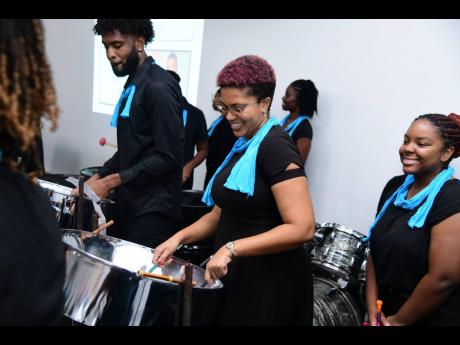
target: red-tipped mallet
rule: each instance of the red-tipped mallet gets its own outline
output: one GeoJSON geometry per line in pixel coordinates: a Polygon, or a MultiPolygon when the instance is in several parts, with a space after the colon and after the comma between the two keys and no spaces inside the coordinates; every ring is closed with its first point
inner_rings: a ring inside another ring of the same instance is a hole
{"type": "Polygon", "coordinates": [[[102,147],[103,146],[105,145],[116,149],[118,148],[117,145],[107,142],[105,138],[103,137],[99,139],[99,143],[102,147]]]}

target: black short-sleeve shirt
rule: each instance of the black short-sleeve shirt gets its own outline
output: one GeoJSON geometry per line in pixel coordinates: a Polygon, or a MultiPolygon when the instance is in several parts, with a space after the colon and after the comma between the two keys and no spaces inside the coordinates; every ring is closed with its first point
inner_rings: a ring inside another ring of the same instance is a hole
{"type": "Polygon", "coordinates": [[[207,126],[204,114],[200,109],[196,107],[191,104],[187,103],[186,105],[187,113],[187,121],[185,125],[185,136],[184,159],[184,165],[194,158],[195,154],[195,145],[200,142],[204,141],[208,139],[207,130],[207,126]]]}
{"type": "MultiPolygon", "coordinates": [[[[187,117],[185,125],[185,134],[184,157],[184,165],[193,159],[195,155],[195,145],[208,139],[207,126],[204,114],[200,109],[196,107],[184,100],[185,104],[185,110],[187,110],[187,117]]],[[[193,175],[194,177],[193,170],[190,178],[182,185],[183,189],[191,189],[193,186],[193,175]]]]}
{"type": "Polygon", "coordinates": [[[313,136],[313,130],[309,120],[308,119],[304,119],[304,120],[300,122],[296,129],[294,131],[292,135],[293,142],[297,142],[297,140],[305,138],[306,139],[312,140],[313,136]]]}
{"type": "MultiPolygon", "coordinates": [[[[423,227],[411,229],[407,223],[421,205],[412,210],[406,210],[391,203],[373,230],[370,242],[370,248],[376,274],[377,285],[381,291],[392,291],[402,296],[401,303],[405,301],[413,291],[419,282],[428,271],[429,249],[432,227],[460,211],[460,181],[455,178],[446,182],[437,195],[423,227]]],[[[432,323],[460,323],[460,287],[456,287],[441,308],[425,321],[432,323]]],[[[405,176],[397,176],[390,180],[384,188],[379,202],[378,211],[380,210],[387,199],[403,184],[405,176]]]]}
{"type": "MultiPolygon", "coordinates": [[[[301,246],[284,252],[273,254],[234,258],[229,266],[227,276],[223,277],[224,286],[223,299],[219,306],[218,324],[227,325],[312,325],[313,297],[312,276],[310,258],[301,246]]],[[[267,231],[283,223],[271,189],[274,184],[296,177],[305,175],[301,158],[294,143],[281,126],[273,126],[261,143],[257,154],[254,196],[250,197],[240,192],[228,189],[224,185],[233,167],[244,153],[236,154],[217,176],[212,187],[212,195],[215,202],[222,210],[216,234],[215,246],[216,250],[229,241],[256,235],[267,231]],[[294,163],[302,168],[285,171],[289,163],[294,163]]]]}

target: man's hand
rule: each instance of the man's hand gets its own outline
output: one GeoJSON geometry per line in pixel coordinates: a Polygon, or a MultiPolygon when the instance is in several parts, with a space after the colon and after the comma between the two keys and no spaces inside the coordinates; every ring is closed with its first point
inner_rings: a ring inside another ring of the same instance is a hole
{"type": "Polygon", "coordinates": [[[182,183],[184,183],[190,178],[193,171],[193,167],[189,164],[186,164],[183,169],[182,179],[182,183]]]}

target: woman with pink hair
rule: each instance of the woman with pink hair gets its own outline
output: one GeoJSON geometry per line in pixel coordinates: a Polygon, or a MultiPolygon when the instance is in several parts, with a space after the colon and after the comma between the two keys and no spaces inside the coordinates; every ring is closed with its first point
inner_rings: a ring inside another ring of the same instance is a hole
{"type": "Polygon", "coordinates": [[[217,325],[311,325],[313,316],[313,288],[310,258],[302,245],[313,237],[315,224],[313,209],[302,160],[293,142],[285,130],[280,127],[277,120],[268,116],[276,84],[276,78],[272,66],[263,58],[248,54],[231,61],[222,69],[217,78],[217,84],[221,89],[218,108],[229,122],[234,134],[238,139],[230,152],[209,182],[202,200],[214,209],[193,224],[183,229],[156,248],[153,260],[161,265],[169,259],[179,245],[201,241],[215,235],[215,252],[206,266],[206,280],[211,282],[220,278],[224,284],[223,296],[215,320],[217,325]]]}

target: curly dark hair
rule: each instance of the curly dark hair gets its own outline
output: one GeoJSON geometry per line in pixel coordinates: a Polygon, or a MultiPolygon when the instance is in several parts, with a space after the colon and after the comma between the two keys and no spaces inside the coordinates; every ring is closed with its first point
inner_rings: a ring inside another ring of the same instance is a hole
{"type": "Polygon", "coordinates": [[[440,114],[426,114],[418,116],[413,122],[424,119],[430,121],[433,126],[435,127],[442,138],[444,142],[444,147],[445,149],[451,146],[454,148],[454,152],[449,160],[446,164],[447,166],[451,160],[460,156],[460,116],[456,114],[452,113],[448,116],[440,114]]]}
{"type": "Polygon", "coordinates": [[[105,35],[103,34],[114,32],[115,30],[119,30],[121,34],[126,35],[131,34],[137,36],[141,36],[145,38],[145,43],[147,44],[153,41],[155,34],[152,23],[150,19],[97,19],[97,23],[95,25],[93,29],[94,33],[98,35],[105,35]]]}
{"type": "Polygon", "coordinates": [[[42,20],[34,19],[25,19],[19,20],[1,19],[0,24],[0,147],[3,152],[3,161],[13,170],[19,170],[27,172],[31,178],[37,176],[42,168],[35,143],[40,138],[41,118],[48,118],[51,122],[52,130],[56,129],[59,110],[57,105],[56,94],[53,82],[51,70],[45,52],[42,20]],[[31,161],[22,160],[18,162],[18,157],[24,157],[24,153],[31,161]]]}
{"type": "Polygon", "coordinates": [[[221,88],[229,87],[244,88],[248,88],[250,95],[256,97],[259,102],[264,98],[269,97],[273,100],[273,97],[276,85],[276,77],[273,67],[264,59],[255,55],[245,55],[229,62],[219,73],[217,79],[217,86],[221,88]]]}

